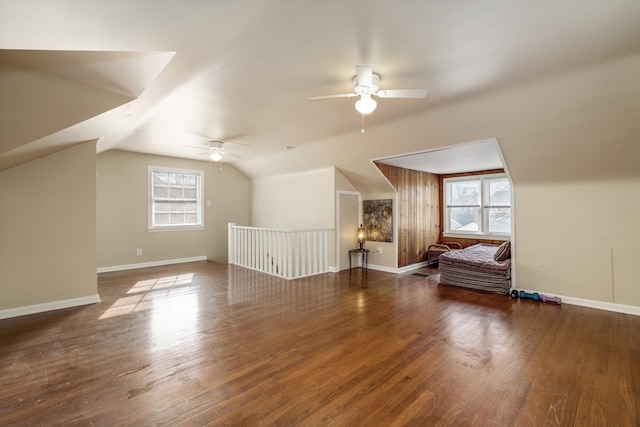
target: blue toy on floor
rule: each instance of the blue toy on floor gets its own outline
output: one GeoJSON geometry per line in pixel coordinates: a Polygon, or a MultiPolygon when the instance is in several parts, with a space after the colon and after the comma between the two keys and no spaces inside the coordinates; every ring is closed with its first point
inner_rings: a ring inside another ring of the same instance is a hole
{"type": "Polygon", "coordinates": [[[535,301],[552,302],[559,304],[561,304],[561,299],[558,297],[551,297],[540,294],[536,292],[532,293],[528,293],[524,291],[519,291],[514,289],[510,292],[510,296],[515,299],[519,298],[524,299],[531,299],[535,301]]]}
{"type": "Polygon", "coordinates": [[[535,301],[539,301],[541,299],[539,294],[537,293],[528,293],[524,291],[520,291],[519,293],[519,297],[522,299],[531,299],[535,301]]]}

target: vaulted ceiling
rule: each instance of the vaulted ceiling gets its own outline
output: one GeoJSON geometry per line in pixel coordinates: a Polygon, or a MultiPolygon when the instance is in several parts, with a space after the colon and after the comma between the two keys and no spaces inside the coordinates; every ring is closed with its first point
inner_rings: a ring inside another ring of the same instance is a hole
{"type": "MultiPolygon", "coordinates": [[[[640,53],[640,1],[454,1],[206,1],[132,0],[128,1],[0,0],[0,169],[5,169],[87,140],[98,140],[98,152],[114,149],[207,160],[206,151],[195,148],[217,139],[228,143],[225,159],[250,177],[296,170],[296,165],[342,168],[353,181],[359,181],[373,156],[388,157],[417,151],[419,132],[401,133],[405,122],[483,96],[640,53]],[[428,88],[426,100],[381,99],[373,116],[363,118],[353,109],[355,98],[308,102],[308,96],[350,92],[356,64],[370,65],[381,77],[381,89],[428,88]],[[314,146],[335,140],[340,148],[320,157],[314,146]],[[367,140],[386,139],[385,148],[367,155],[367,140]],[[361,167],[349,160],[358,157],[361,167]]],[[[486,140],[500,135],[478,133],[476,140],[486,140]]],[[[430,141],[424,149],[440,148],[438,141],[430,141]]]]}

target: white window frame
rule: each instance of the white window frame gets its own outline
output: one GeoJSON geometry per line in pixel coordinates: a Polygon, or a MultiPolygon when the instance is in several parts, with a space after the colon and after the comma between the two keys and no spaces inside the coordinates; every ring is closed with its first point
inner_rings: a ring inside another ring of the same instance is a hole
{"type": "Polygon", "coordinates": [[[457,177],[443,178],[443,213],[444,227],[443,236],[447,237],[470,238],[474,239],[509,240],[511,236],[511,231],[502,233],[488,231],[489,225],[489,216],[486,211],[491,208],[510,208],[513,220],[513,184],[509,181],[511,191],[510,204],[508,205],[493,206],[488,204],[488,185],[489,181],[497,179],[509,179],[505,173],[496,174],[472,175],[457,177]],[[466,181],[480,181],[480,186],[479,205],[457,206],[449,205],[449,183],[460,182],[466,181]],[[450,207],[478,207],[478,231],[459,230],[451,230],[450,225],[451,220],[450,207]]]}
{"type": "Polygon", "coordinates": [[[204,172],[201,170],[180,169],[167,167],[148,165],[148,231],[170,231],[193,230],[200,230],[204,229],[204,205],[203,201],[204,195],[204,172]],[[196,224],[154,224],[154,208],[156,200],[171,200],[166,198],[154,198],[153,176],[154,172],[183,174],[196,176],[197,185],[196,192],[196,213],[197,219],[196,224]]]}

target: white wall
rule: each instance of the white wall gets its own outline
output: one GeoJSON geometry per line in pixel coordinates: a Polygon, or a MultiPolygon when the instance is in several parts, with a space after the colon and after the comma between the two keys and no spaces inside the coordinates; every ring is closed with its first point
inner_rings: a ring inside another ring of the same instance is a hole
{"type": "Polygon", "coordinates": [[[339,169],[335,168],[334,170],[335,190],[346,191],[357,191],[356,187],[349,181],[339,169]]]}
{"type": "Polygon", "coordinates": [[[210,260],[222,263],[227,262],[227,223],[232,222],[241,224],[250,222],[250,184],[247,178],[230,165],[111,150],[98,155],[97,251],[98,267],[104,268],[205,256],[210,260]],[[205,230],[148,232],[148,165],[204,171],[204,199],[211,202],[211,206],[205,206],[205,230]],[[135,255],[138,248],[142,249],[143,256],[135,255]]]}
{"type": "Polygon", "coordinates": [[[549,185],[519,185],[516,194],[516,206],[517,212],[516,233],[517,285],[522,288],[592,300],[635,306],[640,306],[640,281],[638,277],[638,268],[640,233],[640,179],[629,179],[598,182],[566,183],[549,185]]]}
{"type": "MultiPolygon", "coordinates": [[[[340,171],[334,168],[327,168],[300,173],[252,179],[252,221],[254,226],[284,230],[321,229],[333,229],[332,242],[335,241],[336,191],[354,191],[355,187],[348,181],[340,171]]],[[[378,242],[367,242],[365,246],[373,252],[379,247],[383,247],[383,253],[370,253],[369,264],[393,271],[397,266],[397,238],[392,243],[378,242]]],[[[391,198],[395,200],[395,192],[370,194],[368,198],[391,198]]],[[[332,266],[336,265],[335,245],[331,243],[330,262],[332,266]]]]}
{"type": "Polygon", "coordinates": [[[393,242],[386,242],[366,241],[364,247],[372,251],[369,255],[369,263],[375,267],[378,267],[385,271],[395,271],[398,265],[398,234],[397,219],[398,205],[397,194],[389,183],[390,192],[386,192],[366,193],[362,195],[363,201],[368,200],[392,199],[393,231],[393,242]],[[383,252],[377,252],[379,247],[383,252]]]}
{"type": "Polygon", "coordinates": [[[87,142],[0,173],[0,311],[42,304],[97,297],[96,252],[96,162],[95,157],[96,143],[87,142]]]}
{"type": "Polygon", "coordinates": [[[335,181],[334,168],[327,168],[300,173],[252,179],[252,190],[251,219],[253,226],[286,230],[331,229],[335,228],[335,181]]]}

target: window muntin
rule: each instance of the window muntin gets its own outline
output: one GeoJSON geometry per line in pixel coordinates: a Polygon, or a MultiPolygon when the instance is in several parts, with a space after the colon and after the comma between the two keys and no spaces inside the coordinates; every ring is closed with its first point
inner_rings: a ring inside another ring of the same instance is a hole
{"type": "Polygon", "coordinates": [[[510,234],[511,230],[511,189],[509,181],[505,176],[501,178],[490,178],[485,180],[485,194],[486,200],[484,206],[485,211],[486,225],[485,229],[491,234],[510,234]]]}
{"type": "Polygon", "coordinates": [[[456,235],[471,235],[475,237],[501,237],[510,236],[511,230],[511,185],[505,174],[496,175],[481,175],[444,179],[445,197],[445,234],[456,235]]]}
{"type": "Polygon", "coordinates": [[[446,183],[447,191],[448,222],[450,230],[478,232],[479,228],[480,208],[481,180],[466,180],[464,181],[454,181],[446,183]]]}
{"type": "Polygon", "coordinates": [[[149,167],[150,196],[149,201],[149,230],[162,230],[192,228],[200,228],[204,227],[202,210],[203,178],[203,172],[199,171],[172,169],[157,167],[149,167]]]}

